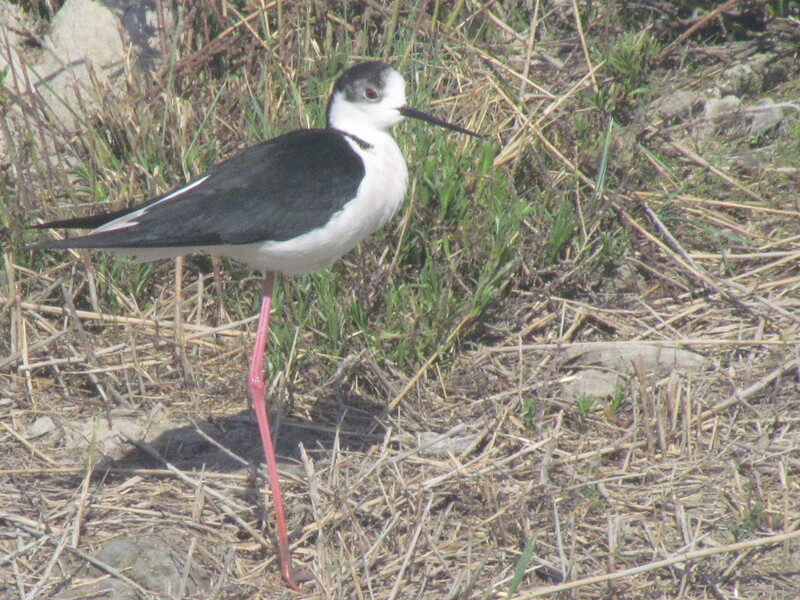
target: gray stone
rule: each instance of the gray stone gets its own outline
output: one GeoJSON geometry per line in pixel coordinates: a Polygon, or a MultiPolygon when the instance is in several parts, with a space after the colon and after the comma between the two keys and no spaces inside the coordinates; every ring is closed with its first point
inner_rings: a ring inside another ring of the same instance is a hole
{"type": "MultiPolygon", "coordinates": [[[[93,556],[102,566],[91,566],[89,570],[94,577],[110,575],[109,571],[113,570],[120,573],[146,590],[170,598],[178,598],[198,592],[198,585],[202,588],[208,584],[209,573],[194,562],[189,566],[188,575],[184,580],[186,553],[184,546],[179,542],[171,542],[157,534],[149,534],[135,539],[131,537],[120,537],[110,540],[93,556]],[[184,548],[179,552],[175,548],[184,548]]],[[[112,575],[87,585],[65,591],[55,596],[53,600],[76,600],[80,598],[90,598],[114,600],[136,600],[141,597],[134,587],[122,579],[112,575]]]]}
{"type": "Polygon", "coordinates": [[[750,124],[750,134],[754,136],[765,134],[774,129],[784,120],[784,113],[780,106],[769,98],[763,98],[753,103],[750,111],[752,116],[752,120],[750,124]]]}
{"type": "Polygon", "coordinates": [[[675,372],[684,375],[696,374],[713,367],[712,361],[699,354],[680,347],[659,346],[640,342],[632,341],[628,342],[599,342],[573,345],[563,352],[561,359],[564,363],[578,363],[582,365],[596,365],[630,375],[636,371],[634,365],[640,365],[645,371],[665,375],[675,372]]]}
{"type": "Polygon", "coordinates": [[[25,434],[26,439],[35,439],[43,436],[55,430],[56,429],[56,425],[53,419],[49,416],[45,415],[37,419],[29,426],[25,434]]]}
{"type": "Polygon", "coordinates": [[[612,397],[618,387],[624,383],[623,379],[617,372],[594,369],[584,369],[577,372],[574,378],[564,383],[563,386],[565,395],[570,398],[576,398],[582,396],[589,395],[599,399],[612,397]]]}
{"type": "MultiPolygon", "coordinates": [[[[35,30],[32,20],[18,6],[0,3],[0,21],[4,35],[0,40],[0,68],[7,67],[10,71],[4,82],[12,97],[12,109],[5,114],[12,137],[18,135],[22,102],[13,102],[22,95],[33,94],[37,101],[25,103],[28,111],[34,105],[54,124],[69,132],[80,126],[106,94],[122,94],[126,69],[133,63],[140,67],[151,68],[158,55],[155,8],[152,0],[67,0],[53,18],[46,32],[41,35],[41,48],[25,43],[26,39],[11,30],[35,30]]],[[[0,137],[0,161],[6,162],[9,144],[0,137]]]]}

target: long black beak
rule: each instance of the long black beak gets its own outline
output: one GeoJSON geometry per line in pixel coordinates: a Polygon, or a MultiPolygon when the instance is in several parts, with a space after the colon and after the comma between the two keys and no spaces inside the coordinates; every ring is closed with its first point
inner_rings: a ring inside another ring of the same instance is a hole
{"type": "Polygon", "coordinates": [[[448,129],[475,137],[479,138],[483,136],[474,132],[456,125],[451,124],[439,118],[413,108],[408,106],[404,106],[399,109],[400,114],[406,117],[414,118],[420,120],[448,129]]]}

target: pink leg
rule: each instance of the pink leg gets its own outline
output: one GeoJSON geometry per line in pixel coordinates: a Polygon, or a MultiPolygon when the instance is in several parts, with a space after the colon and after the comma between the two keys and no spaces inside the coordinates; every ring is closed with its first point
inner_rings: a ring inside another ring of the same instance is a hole
{"type": "Polygon", "coordinates": [[[267,272],[264,281],[261,307],[254,350],[248,378],[248,385],[252,402],[256,415],[266,461],[269,483],[273,498],[279,549],[280,570],[285,581],[295,590],[300,590],[293,576],[284,508],[270,428],[267,416],[264,392],[265,387],[263,377],[263,360],[269,328],[273,285],[275,276],[274,272],[267,272]]]}

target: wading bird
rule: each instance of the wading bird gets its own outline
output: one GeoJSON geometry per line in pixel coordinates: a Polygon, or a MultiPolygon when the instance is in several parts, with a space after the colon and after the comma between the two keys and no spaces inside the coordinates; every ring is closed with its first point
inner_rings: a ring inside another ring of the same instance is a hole
{"type": "Polygon", "coordinates": [[[285,515],[264,395],[263,360],[268,332],[275,273],[302,274],[329,266],[390,219],[398,210],[407,189],[407,165],[389,130],[407,116],[472,136],[477,134],[405,105],[405,81],[395,69],[380,61],[358,63],[346,70],[336,82],[327,106],[327,128],[294,131],[250,147],[211,168],[185,185],[128,210],[39,224],[35,228],[94,228],[88,235],[32,244],[29,249],[92,248],[133,255],[146,261],[200,252],[233,258],[265,273],[256,339],[247,382],[260,432],[275,511],[281,574],[291,587],[298,588],[292,568],[285,515]]]}

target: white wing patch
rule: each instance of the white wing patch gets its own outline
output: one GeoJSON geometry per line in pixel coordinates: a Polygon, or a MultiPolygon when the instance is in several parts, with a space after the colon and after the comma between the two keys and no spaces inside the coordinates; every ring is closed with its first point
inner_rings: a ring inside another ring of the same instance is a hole
{"type": "Polygon", "coordinates": [[[164,202],[175,198],[187,192],[205,182],[211,175],[207,175],[173,192],[154,203],[148,206],[132,212],[108,223],[94,230],[92,233],[97,233],[118,230],[132,227],[138,224],[136,219],[145,214],[154,207],[164,202]]]}

